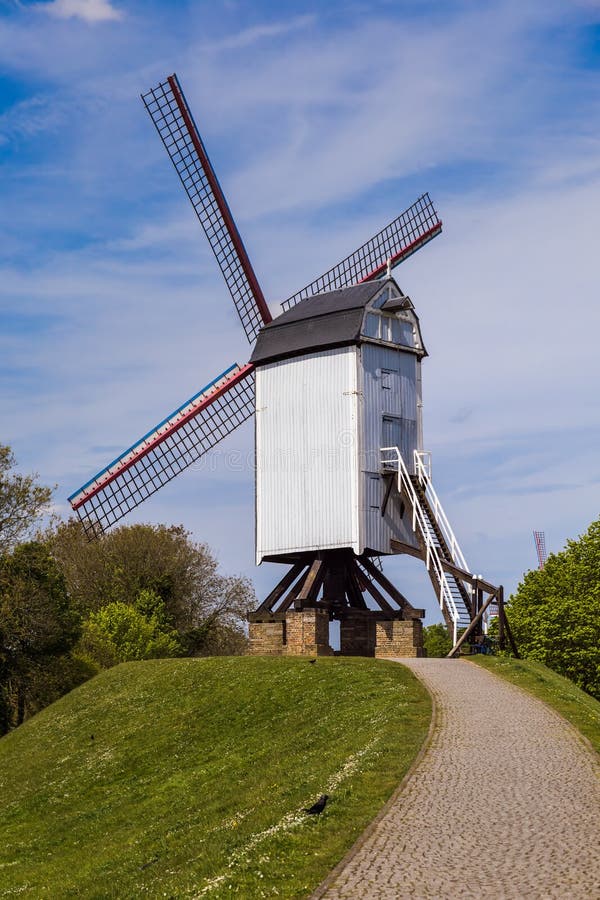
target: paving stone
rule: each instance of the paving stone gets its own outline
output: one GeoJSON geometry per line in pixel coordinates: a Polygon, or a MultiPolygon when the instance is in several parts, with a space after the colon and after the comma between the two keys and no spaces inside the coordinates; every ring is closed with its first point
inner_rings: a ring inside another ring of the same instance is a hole
{"type": "Polygon", "coordinates": [[[351,855],[321,896],[334,900],[365,898],[397,900],[404,898],[470,898],[562,900],[600,900],[600,766],[597,758],[564,720],[538,700],[474,664],[463,660],[403,659],[404,663],[424,681],[437,703],[437,727],[425,755],[402,792],[355,853],[351,855]]]}

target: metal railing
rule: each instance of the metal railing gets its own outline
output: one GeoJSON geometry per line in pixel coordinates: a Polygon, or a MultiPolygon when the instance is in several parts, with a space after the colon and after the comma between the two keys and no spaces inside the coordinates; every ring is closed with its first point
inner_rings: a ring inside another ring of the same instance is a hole
{"type": "Polygon", "coordinates": [[[387,470],[398,471],[398,488],[400,493],[404,492],[412,506],[412,530],[421,536],[426,554],[425,562],[428,571],[433,570],[439,586],[439,602],[441,610],[445,607],[453,623],[454,643],[456,643],[459,618],[459,612],[441,561],[439,550],[432,538],[428,516],[421,503],[412,481],[398,446],[381,448],[382,460],[382,467],[387,470]]]}
{"type": "Polygon", "coordinates": [[[415,473],[425,493],[426,497],[435,519],[442,533],[451,555],[451,561],[459,568],[467,572],[471,571],[468,565],[431,481],[431,454],[427,451],[420,451],[414,450],[414,459],[415,473]]]}

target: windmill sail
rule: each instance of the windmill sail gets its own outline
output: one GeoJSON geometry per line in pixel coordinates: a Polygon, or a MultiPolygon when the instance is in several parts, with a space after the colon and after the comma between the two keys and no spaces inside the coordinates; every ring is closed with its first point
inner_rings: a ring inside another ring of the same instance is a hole
{"type": "Polygon", "coordinates": [[[427,192],[381,231],[334,267],[283,302],[282,306],[284,310],[288,310],[302,300],[312,295],[346,287],[376,278],[384,273],[389,261],[392,267],[401,262],[442,231],[442,224],[427,192]]]}
{"type": "Polygon", "coordinates": [[[201,223],[228,287],[248,339],[252,343],[261,327],[272,318],[243,243],[176,76],[172,76],[141,97],[153,121],[201,223]]]}
{"type": "Polygon", "coordinates": [[[252,364],[241,367],[234,364],[118,457],[68,499],[82,521],[89,538],[94,537],[105,531],[232,432],[254,413],[254,374],[252,364]]]}

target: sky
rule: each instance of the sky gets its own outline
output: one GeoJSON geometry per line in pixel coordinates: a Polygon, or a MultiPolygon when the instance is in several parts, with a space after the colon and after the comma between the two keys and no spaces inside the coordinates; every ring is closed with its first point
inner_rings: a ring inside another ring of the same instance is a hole
{"type": "MultiPolygon", "coordinates": [[[[423,365],[425,445],[433,453],[433,480],[472,570],[511,592],[536,561],[532,530],[544,530],[550,552],[581,534],[600,513],[599,286],[600,164],[600,0],[374,0],[343,3],[152,0],[0,0],[0,442],[11,444],[23,471],[37,471],[43,483],[56,484],[55,510],[68,517],[67,497],[98,470],[233,362],[246,363],[250,350],[213,256],[139,96],[176,71],[273,312],[279,302],[356,248],[427,190],[443,220],[443,233],[395,270],[395,278],[416,305],[429,355],[423,365]]],[[[254,566],[253,428],[247,423],[211,454],[144,504],[127,521],[182,523],[215,550],[225,572],[248,574],[262,598],[283,573],[276,565],[254,566]]],[[[385,569],[414,604],[428,609],[427,623],[441,619],[420,563],[401,558],[386,562],[385,569]]]]}

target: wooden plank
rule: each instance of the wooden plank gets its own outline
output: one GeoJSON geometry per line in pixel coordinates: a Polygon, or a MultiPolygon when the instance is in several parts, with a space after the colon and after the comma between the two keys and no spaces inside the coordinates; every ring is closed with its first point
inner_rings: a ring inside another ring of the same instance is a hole
{"type": "Polygon", "coordinates": [[[517,648],[512,631],[506,613],[504,598],[504,590],[501,585],[498,592],[499,603],[498,604],[500,610],[507,636],[508,636],[512,651],[516,659],[520,659],[521,657],[517,648]]]}
{"type": "Polygon", "coordinates": [[[361,580],[365,588],[378,604],[382,611],[391,612],[397,612],[379,590],[370,578],[362,573],[360,569],[357,566],[359,574],[362,576],[361,580]]]}
{"type": "Polygon", "coordinates": [[[395,553],[409,555],[422,560],[425,560],[425,552],[421,549],[409,544],[392,538],[390,542],[391,550],[395,553]]]}
{"type": "Polygon", "coordinates": [[[471,634],[475,629],[481,620],[486,609],[496,597],[496,591],[488,597],[488,598],[482,606],[477,614],[474,618],[448,654],[446,658],[452,658],[458,651],[464,642],[471,634]]]}
{"type": "MultiPolygon", "coordinates": [[[[497,587],[460,568],[440,557],[440,561],[444,571],[472,585],[477,581],[482,590],[488,593],[496,593],[497,587]]],[[[390,544],[393,552],[406,554],[424,560],[426,555],[424,551],[419,550],[411,545],[405,543],[392,538],[390,544]]]]}
{"type": "Polygon", "coordinates": [[[296,600],[308,576],[309,568],[307,564],[305,564],[306,570],[300,577],[285,596],[277,612],[286,612],[296,600]]]}
{"type": "Polygon", "coordinates": [[[350,606],[354,608],[366,610],[368,608],[363,596],[359,580],[354,570],[354,562],[346,569],[346,590],[350,606]]]}
{"type": "Polygon", "coordinates": [[[298,578],[305,567],[304,563],[298,563],[293,566],[279,582],[263,602],[257,608],[256,612],[262,612],[266,610],[271,611],[273,606],[277,603],[288,589],[298,578]]]}
{"type": "Polygon", "coordinates": [[[322,559],[316,558],[313,562],[309,569],[306,577],[297,598],[297,602],[303,605],[308,604],[315,601],[319,590],[321,586],[324,574],[324,563],[322,559]]]}
{"type": "Polygon", "coordinates": [[[372,562],[366,555],[360,556],[360,563],[373,578],[401,608],[408,618],[424,618],[424,611],[413,607],[407,599],[401,593],[372,562]]]}

